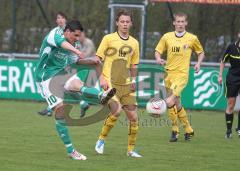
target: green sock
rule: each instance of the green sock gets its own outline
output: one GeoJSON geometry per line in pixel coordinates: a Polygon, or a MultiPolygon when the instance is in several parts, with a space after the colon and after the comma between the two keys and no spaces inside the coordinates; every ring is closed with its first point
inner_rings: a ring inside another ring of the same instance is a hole
{"type": "Polygon", "coordinates": [[[47,107],[48,112],[52,112],[52,109],[49,107],[47,107]]]}
{"type": "Polygon", "coordinates": [[[66,124],[66,121],[63,119],[59,119],[57,120],[56,121],[56,129],[62,141],[66,147],[67,151],[67,153],[69,153],[73,152],[74,148],[73,150],[73,144],[72,146],[71,140],[69,136],[68,131],[66,124]]]}
{"type": "Polygon", "coordinates": [[[99,99],[99,98],[102,93],[102,92],[95,88],[91,87],[92,88],[83,86],[80,90],[80,91],[84,97],[85,96],[87,98],[95,98],[99,99]]]}

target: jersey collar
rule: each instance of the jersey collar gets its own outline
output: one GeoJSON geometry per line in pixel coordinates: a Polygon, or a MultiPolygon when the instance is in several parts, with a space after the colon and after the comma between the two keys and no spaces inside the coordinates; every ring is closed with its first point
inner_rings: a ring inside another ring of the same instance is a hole
{"type": "Polygon", "coordinates": [[[179,38],[183,37],[186,33],[186,31],[182,32],[184,33],[179,33],[175,31],[176,32],[174,32],[176,37],[179,38]]]}
{"type": "Polygon", "coordinates": [[[126,38],[121,37],[121,36],[118,32],[117,30],[117,32],[118,36],[123,40],[128,40],[129,38],[129,36],[126,38]]]}

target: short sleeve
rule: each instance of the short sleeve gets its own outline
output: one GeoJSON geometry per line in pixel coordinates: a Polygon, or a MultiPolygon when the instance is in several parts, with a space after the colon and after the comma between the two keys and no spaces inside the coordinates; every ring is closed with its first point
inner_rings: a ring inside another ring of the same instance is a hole
{"type": "Polygon", "coordinates": [[[66,41],[65,37],[57,32],[56,30],[52,30],[49,34],[47,38],[48,45],[49,44],[52,46],[57,47],[61,47],[61,44],[65,41],[66,41]]]}
{"type": "Polygon", "coordinates": [[[163,35],[163,36],[158,43],[155,49],[155,50],[161,54],[163,54],[167,47],[166,46],[166,42],[165,35],[163,35]]]}
{"type": "Polygon", "coordinates": [[[105,59],[106,55],[107,54],[105,54],[108,47],[108,41],[107,36],[104,36],[97,50],[96,55],[102,59],[103,61],[105,59]]]}
{"type": "Polygon", "coordinates": [[[231,45],[229,45],[226,50],[223,56],[222,57],[221,61],[224,63],[228,61],[230,54],[231,49],[231,45]]]}
{"type": "Polygon", "coordinates": [[[196,36],[193,42],[193,49],[198,55],[202,53],[203,52],[204,52],[203,48],[198,38],[196,36]]]}
{"type": "Polygon", "coordinates": [[[137,40],[135,50],[131,59],[131,64],[139,64],[139,58],[140,54],[139,49],[139,44],[137,40]]]}

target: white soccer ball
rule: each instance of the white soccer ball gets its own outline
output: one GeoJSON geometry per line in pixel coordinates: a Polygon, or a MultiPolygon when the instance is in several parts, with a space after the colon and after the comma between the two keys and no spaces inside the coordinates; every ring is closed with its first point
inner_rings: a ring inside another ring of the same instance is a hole
{"type": "Polygon", "coordinates": [[[167,107],[166,103],[163,99],[157,98],[153,98],[149,100],[146,105],[146,110],[149,114],[158,115],[159,115],[159,116],[164,114],[166,111],[167,107]]]}

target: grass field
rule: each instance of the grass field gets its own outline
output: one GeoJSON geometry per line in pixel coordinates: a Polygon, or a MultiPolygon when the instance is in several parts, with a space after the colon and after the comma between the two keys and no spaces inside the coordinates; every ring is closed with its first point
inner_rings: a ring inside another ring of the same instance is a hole
{"type": "Polygon", "coordinates": [[[102,170],[149,170],[172,171],[176,170],[180,171],[197,170],[201,171],[205,170],[210,171],[218,170],[231,171],[237,171],[240,167],[239,159],[240,157],[240,140],[234,132],[233,138],[229,140],[224,138],[225,128],[223,112],[201,111],[188,111],[195,131],[195,136],[191,142],[185,142],[183,138],[183,131],[180,135],[179,142],[175,143],[169,143],[170,129],[169,125],[165,122],[166,116],[159,123],[159,119],[154,125],[150,122],[152,118],[140,109],[140,127],[136,149],[144,158],[129,158],[126,156],[127,138],[127,128],[124,114],[107,139],[105,147],[105,154],[100,156],[95,153],[94,148],[96,140],[102,125],[102,122],[83,127],[70,127],[69,129],[72,141],[76,148],[88,157],[88,161],[73,161],[66,156],[66,152],[64,146],[57,136],[53,117],[41,116],[35,113],[47,104],[25,101],[10,101],[0,100],[0,106],[0,169],[1,171],[16,170],[20,171],[47,170],[67,170],[102,170]]]}

